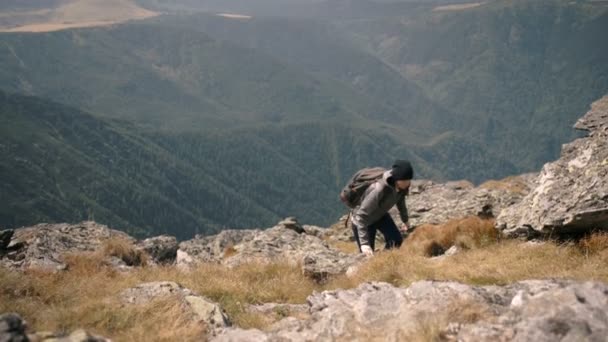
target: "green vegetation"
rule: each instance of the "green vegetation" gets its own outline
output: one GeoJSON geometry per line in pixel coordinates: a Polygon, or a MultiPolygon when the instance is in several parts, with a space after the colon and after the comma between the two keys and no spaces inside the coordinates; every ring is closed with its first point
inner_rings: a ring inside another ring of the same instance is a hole
{"type": "MultiPolygon", "coordinates": [[[[74,221],[90,218],[139,235],[166,233],[188,238],[195,233],[213,232],[223,228],[268,227],[284,216],[296,215],[305,223],[328,225],[345,211],[335,196],[348,177],[361,166],[388,166],[394,158],[409,158],[416,164],[416,177],[440,180],[465,178],[475,182],[536,170],[546,161],[556,159],[561,145],[576,136],[571,127],[592,101],[608,91],[608,49],[602,38],[608,30],[607,6],[599,2],[501,0],[465,10],[433,11],[435,5],[447,3],[375,2],[354,0],[305,3],[295,1],[275,10],[291,17],[265,17],[263,5],[252,19],[227,19],[206,13],[165,15],[151,19],[112,26],[34,34],[0,33],[1,148],[0,175],[2,182],[0,226],[13,227],[41,222],[74,221]]],[[[224,10],[222,2],[140,0],[138,4],[157,10],[164,5],[166,11],[224,10]]],[[[236,0],[232,12],[246,8],[236,0]]]]}

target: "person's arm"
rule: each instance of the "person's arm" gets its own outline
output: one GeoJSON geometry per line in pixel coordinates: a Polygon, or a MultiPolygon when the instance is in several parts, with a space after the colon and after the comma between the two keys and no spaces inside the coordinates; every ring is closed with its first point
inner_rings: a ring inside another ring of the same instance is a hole
{"type": "Polygon", "coordinates": [[[371,214],[378,210],[379,204],[381,197],[382,191],[382,187],[376,183],[371,186],[373,187],[370,191],[364,198],[360,206],[355,215],[356,215],[354,222],[356,222],[357,229],[361,246],[370,246],[368,231],[368,226],[372,224],[370,221],[371,214]]]}
{"type": "Polygon", "coordinates": [[[408,230],[409,226],[408,227],[409,216],[405,200],[406,198],[405,194],[397,203],[397,207],[403,224],[402,230],[404,231],[408,230]]]}

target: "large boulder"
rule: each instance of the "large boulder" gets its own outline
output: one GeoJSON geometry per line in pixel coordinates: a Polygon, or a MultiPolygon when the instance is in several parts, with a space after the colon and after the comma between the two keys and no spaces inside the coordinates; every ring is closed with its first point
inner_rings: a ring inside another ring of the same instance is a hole
{"type": "Polygon", "coordinates": [[[154,300],[170,297],[179,300],[182,308],[192,319],[204,323],[212,334],[226,327],[230,326],[230,321],[225,313],[218,304],[202,296],[198,295],[192,291],[174,282],[166,281],[160,281],[141,284],[123,291],[119,296],[122,302],[129,304],[139,305],[148,303],[154,300]]]}
{"type": "Polygon", "coordinates": [[[90,221],[74,224],[40,224],[30,227],[16,229],[7,249],[7,253],[0,260],[0,265],[7,267],[19,269],[35,268],[51,270],[64,269],[65,265],[62,258],[65,253],[93,252],[100,248],[104,242],[112,238],[120,238],[134,243],[134,239],[125,233],[111,229],[106,226],[90,221]]]}
{"type": "Polygon", "coordinates": [[[518,282],[507,286],[471,286],[453,282],[419,281],[406,288],[398,288],[385,283],[365,283],[354,289],[315,293],[308,298],[310,316],[304,319],[287,318],[272,325],[268,331],[230,329],[217,336],[215,341],[323,341],[338,340],[361,341],[374,340],[393,341],[412,340],[433,329],[438,332],[436,338],[457,341],[529,341],[554,341],[558,340],[579,341],[605,341],[608,331],[608,285],[596,282],[579,283],[568,281],[543,280],[518,282]]]}
{"type": "Polygon", "coordinates": [[[538,186],[519,203],[504,210],[497,220],[497,226],[505,235],[515,236],[579,234],[596,229],[608,229],[608,95],[592,104],[591,110],[576,123],[575,128],[586,131],[588,135],[563,146],[560,159],[544,166],[537,180],[538,186]]]}

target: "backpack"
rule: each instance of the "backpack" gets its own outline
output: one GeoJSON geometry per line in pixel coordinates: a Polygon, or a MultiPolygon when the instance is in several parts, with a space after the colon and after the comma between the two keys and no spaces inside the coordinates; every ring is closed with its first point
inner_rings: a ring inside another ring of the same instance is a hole
{"type": "Polygon", "coordinates": [[[369,186],[381,178],[386,169],[378,167],[366,168],[357,171],[342,190],[340,194],[340,198],[343,203],[350,208],[354,208],[360,204],[364,193],[369,186]]]}

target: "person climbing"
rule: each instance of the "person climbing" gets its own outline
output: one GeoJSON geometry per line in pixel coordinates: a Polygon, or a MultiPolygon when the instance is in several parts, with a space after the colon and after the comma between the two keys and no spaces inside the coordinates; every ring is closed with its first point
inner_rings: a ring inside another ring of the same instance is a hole
{"type": "Polygon", "coordinates": [[[366,187],[359,198],[354,199],[355,203],[349,203],[343,199],[347,205],[354,205],[352,212],[352,230],[360,252],[368,256],[373,256],[376,233],[379,229],[386,241],[385,249],[399,248],[403,242],[402,232],[408,232],[408,213],[405,201],[414,173],[411,163],[406,160],[396,160],[390,170],[385,170],[378,168],[360,170],[353,178],[343,192],[350,188],[352,193],[353,184],[361,179],[361,174],[367,174],[367,180],[359,183],[366,187]],[[402,221],[401,229],[399,230],[388,211],[396,204],[402,221]]]}

